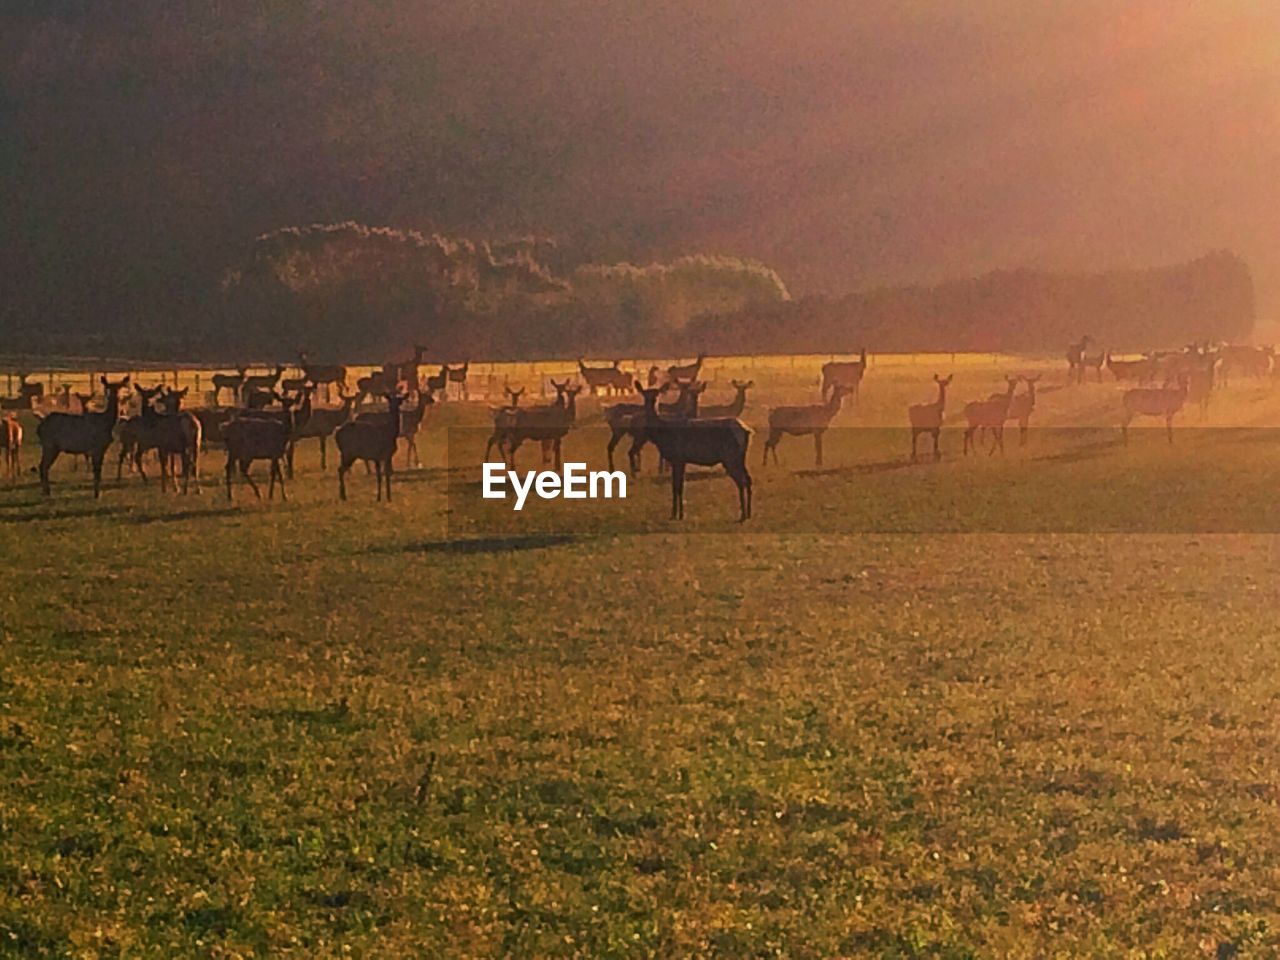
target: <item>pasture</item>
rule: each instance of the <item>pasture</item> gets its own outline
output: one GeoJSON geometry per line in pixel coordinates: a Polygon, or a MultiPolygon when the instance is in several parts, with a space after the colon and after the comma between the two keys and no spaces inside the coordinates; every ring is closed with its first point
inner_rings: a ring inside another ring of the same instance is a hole
{"type": "MultiPolygon", "coordinates": [[[[372,478],[353,470],[346,504],[306,442],[285,503],[224,498],[220,450],[205,455],[202,495],[176,496],[128,475],[94,502],[83,472],[60,460],[48,500],[28,474],[0,494],[0,956],[178,956],[1270,956],[1280,949],[1280,782],[1275,767],[1280,676],[1276,479],[1280,474],[1280,388],[1243,379],[1179,414],[1174,444],[1157,428],[1119,438],[1120,391],[1112,381],[1069,386],[1058,360],[941,356],[874,360],[857,399],[835,417],[818,470],[808,438],[783,438],[779,466],[760,464],[768,407],[818,401],[817,359],[771,358],[714,367],[708,396],[725,403],[731,377],[755,379],[743,418],[757,429],[747,461],[755,480],[755,517],[738,525],[732,483],[717,474],[689,483],[687,520],[673,523],[652,448],[627,500],[534,510],[518,518],[475,509],[474,491],[490,415],[484,403],[440,403],[418,442],[425,466],[397,472],[394,502],[375,504],[372,478]],[[1010,424],[1005,455],[961,457],[960,407],[1000,390],[1013,372],[1044,375],[1026,447],[1010,424]],[[940,462],[910,463],[906,406],[933,399],[932,375],[954,373],[940,462]]],[[[583,396],[565,457],[603,465],[600,404],[583,396]]],[[[536,445],[525,446],[519,465],[538,467],[536,445]]],[[[38,458],[30,421],[24,470],[38,458]]]]}

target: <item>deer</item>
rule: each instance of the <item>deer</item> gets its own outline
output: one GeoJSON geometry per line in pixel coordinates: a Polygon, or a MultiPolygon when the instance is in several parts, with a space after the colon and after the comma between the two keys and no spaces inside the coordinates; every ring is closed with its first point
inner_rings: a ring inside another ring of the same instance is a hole
{"type": "MultiPolygon", "coordinates": [[[[676,400],[668,403],[659,403],[657,407],[658,414],[665,418],[693,419],[700,417],[699,400],[701,395],[707,387],[706,382],[684,381],[678,385],[678,395],[676,400]]],[[[648,443],[646,431],[641,420],[643,413],[643,405],[639,405],[640,409],[629,417],[622,425],[624,432],[632,436],[632,443],[628,453],[631,475],[636,477],[640,471],[642,450],[648,443]]],[[[659,455],[659,473],[664,473],[668,462],[659,455]]],[[[659,394],[671,388],[671,384],[667,384],[659,389],[659,394]]]]}
{"type": "Polygon", "coordinates": [[[859,394],[860,384],[867,368],[867,352],[865,347],[861,349],[859,361],[842,362],[832,361],[827,363],[821,368],[822,382],[822,401],[826,402],[829,392],[837,385],[842,385],[848,388],[856,403],[859,394]]]}
{"type": "Polygon", "coordinates": [[[917,404],[908,407],[908,414],[912,435],[911,463],[917,462],[917,447],[918,437],[922,434],[932,435],[934,449],[933,453],[935,461],[941,461],[940,442],[940,432],[943,421],[947,391],[954,378],[954,373],[944,379],[935,374],[933,379],[938,389],[938,396],[934,402],[917,404]]]}
{"type": "MultiPolygon", "coordinates": [[[[367,396],[382,394],[393,391],[397,385],[396,377],[385,368],[359,378],[356,382],[357,391],[356,398],[357,406],[367,396]]],[[[412,384],[416,390],[416,379],[412,384]]]]}
{"type": "Polygon", "coordinates": [[[24,434],[22,425],[14,414],[10,413],[0,418],[0,449],[3,453],[6,477],[12,482],[17,480],[20,472],[21,450],[24,434]]]}
{"type": "Polygon", "coordinates": [[[654,443],[663,459],[671,465],[672,499],[671,520],[684,520],[684,490],[686,469],[689,464],[708,466],[722,465],[737,487],[740,510],[739,522],[744,522],[752,516],[752,481],[746,461],[752,430],[737,418],[703,419],[665,418],[658,414],[657,404],[661,389],[645,387],[637,380],[634,385],[644,400],[644,409],[639,423],[648,442],[654,443]]]}
{"type": "Polygon", "coordinates": [[[667,371],[669,382],[678,385],[682,382],[691,382],[697,380],[700,374],[702,366],[707,356],[705,353],[700,352],[693,363],[686,365],[671,365],[667,371]]]}
{"type": "Polygon", "coordinates": [[[230,390],[233,402],[238,402],[247,376],[247,367],[238,367],[235,374],[214,373],[212,377],[214,407],[218,405],[220,395],[223,390],[230,390]]]}
{"type": "Polygon", "coordinates": [[[291,478],[293,474],[294,446],[299,439],[317,438],[319,442],[321,471],[327,469],[327,441],[340,426],[351,418],[360,395],[340,393],[341,405],[337,407],[313,407],[305,421],[296,427],[288,452],[287,470],[291,478]]]}
{"type": "Polygon", "coordinates": [[[1013,398],[1020,378],[1016,377],[1006,377],[1007,391],[1003,394],[997,394],[985,400],[971,402],[965,405],[964,412],[968,425],[964,435],[964,454],[967,456],[971,447],[976,449],[975,432],[979,430],[990,430],[992,434],[992,441],[989,455],[993,455],[997,447],[1004,453],[1003,434],[1005,422],[1008,418],[1013,398]]]}
{"type": "Polygon", "coordinates": [[[518,448],[527,440],[537,441],[541,444],[543,464],[553,453],[556,470],[562,466],[561,446],[563,438],[576,420],[576,397],[583,388],[579,385],[570,385],[569,381],[558,382],[551,380],[552,385],[557,391],[557,401],[549,406],[529,408],[513,408],[510,421],[499,444],[499,449],[504,451],[504,460],[509,465],[513,463],[518,448]]]}
{"type": "Polygon", "coordinates": [[[425,384],[426,388],[435,394],[439,394],[442,401],[447,401],[447,385],[449,377],[449,369],[447,365],[442,365],[439,373],[433,376],[429,374],[425,379],[425,384]]]}
{"type": "Polygon", "coordinates": [[[408,384],[410,392],[415,392],[419,391],[419,368],[425,357],[427,347],[415,343],[412,356],[408,361],[393,363],[384,366],[384,372],[389,370],[394,373],[397,383],[402,382],[408,384]]]}
{"type": "Polygon", "coordinates": [[[279,485],[282,501],[288,501],[281,462],[286,456],[290,438],[290,430],[287,424],[279,419],[241,415],[233,418],[223,426],[223,438],[226,448],[225,484],[228,502],[233,500],[232,477],[237,466],[242,477],[249,485],[257,499],[261,500],[260,490],[249,472],[253,461],[263,459],[270,461],[270,472],[268,499],[273,499],[275,487],[279,485]]]}
{"type": "Polygon", "coordinates": [[[735,391],[735,397],[730,403],[718,405],[702,405],[699,399],[696,417],[709,419],[732,418],[740,417],[744,411],[747,391],[754,387],[754,380],[742,382],[737,380],[731,380],[731,384],[735,391]]]}
{"type": "Polygon", "coordinates": [[[458,367],[445,367],[445,371],[447,375],[448,382],[459,384],[459,391],[464,402],[469,399],[468,385],[467,380],[469,368],[469,360],[458,367]]]}
{"type": "Polygon", "coordinates": [[[1138,360],[1118,361],[1114,359],[1109,350],[1105,355],[1105,366],[1110,371],[1117,381],[1128,382],[1148,383],[1154,380],[1158,361],[1154,358],[1146,357],[1138,360]]]}
{"type": "MultiPolygon", "coordinates": [[[[611,433],[607,448],[609,471],[614,470],[614,452],[621,439],[631,433],[632,420],[644,413],[644,403],[618,403],[605,408],[603,417],[610,427],[611,433]]],[[[650,385],[661,393],[669,389],[670,385],[655,386],[650,385]]],[[[632,467],[633,476],[637,471],[638,467],[633,460],[632,467]]],[[[656,373],[656,366],[650,374],[656,373]]]]}
{"type": "Polygon", "coordinates": [[[1102,383],[1102,370],[1106,361],[1107,353],[1104,349],[1094,355],[1082,354],[1079,366],[1079,384],[1084,382],[1087,371],[1092,370],[1095,376],[1095,382],[1102,383]]]}
{"type": "Polygon", "coordinates": [[[1162,417],[1165,421],[1169,445],[1173,443],[1172,419],[1181,409],[1188,395],[1188,376],[1184,373],[1178,377],[1178,387],[1148,388],[1139,388],[1127,390],[1122,397],[1123,414],[1121,426],[1124,443],[1128,443],[1128,426],[1136,416],[1162,417]]]}
{"type": "Polygon", "coordinates": [[[135,468],[143,481],[147,480],[142,463],[143,455],[154,448],[160,460],[162,492],[171,481],[175,493],[178,488],[173,473],[173,458],[180,458],[183,472],[182,494],[188,493],[190,479],[194,474],[197,493],[201,490],[197,465],[203,430],[197,418],[181,410],[181,402],[189,390],[173,390],[166,393],[163,385],[149,390],[139,387],[138,391],[142,401],[141,414],[128,422],[134,424],[132,456],[135,468]],[[163,407],[162,411],[155,411],[153,404],[158,399],[163,407]]]}
{"type": "Polygon", "coordinates": [[[45,497],[51,494],[49,476],[50,468],[61,453],[86,454],[90,456],[94,480],[94,499],[100,498],[102,464],[106,450],[112,441],[114,428],[119,412],[119,393],[129,385],[129,376],[113,382],[101,377],[105,395],[105,403],[103,411],[78,414],[55,412],[45,417],[36,428],[42,449],[39,471],[42,493],[45,497]]]}
{"type": "Polygon", "coordinates": [[[580,356],[578,363],[580,374],[592,396],[597,396],[600,390],[604,390],[608,394],[617,394],[629,392],[633,378],[627,373],[620,369],[620,360],[613,360],[610,367],[588,367],[580,356]]]}
{"type": "MultiPolygon", "coordinates": [[[[420,468],[422,466],[416,446],[416,438],[428,408],[434,404],[435,400],[431,391],[418,393],[418,404],[413,408],[408,410],[401,408],[399,415],[399,438],[406,439],[405,464],[407,470],[412,465],[420,468]]],[[[390,417],[388,412],[379,411],[362,413],[356,417],[356,421],[374,421],[390,417]]]]}
{"type": "Polygon", "coordinates": [[[1070,344],[1067,349],[1066,358],[1069,365],[1068,378],[1069,382],[1079,384],[1083,382],[1084,370],[1083,362],[1084,352],[1093,341],[1089,335],[1085,335],[1079,342],[1070,344]]]}
{"type": "Polygon", "coordinates": [[[223,429],[226,424],[241,411],[231,407],[196,408],[192,413],[200,422],[202,431],[201,442],[201,453],[207,452],[211,443],[223,444],[223,429]]]}
{"type": "Polygon", "coordinates": [[[1019,427],[1019,445],[1023,446],[1027,443],[1030,417],[1035,408],[1036,396],[1036,383],[1041,379],[1041,375],[1024,377],[1023,381],[1026,385],[1026,390],[1023,394],[1012,397],[1007,413],[1006,420],[1017,420],[1019,427]]]}
{"type": "Polygon", "coordinates": [[[377,500],[381,503],[385,476],[386,499],[389,503],[392,498],[393,460],[400,432],[400,413],[406,395],[397,392],[386,394],[389,410],[382,417],[349,421],[336,430],[335,439],[340,455],[340,462],[338,467],[339,499],[347,500],[345,477],[351,466],[358,460],[373,464],[377,481],[377,500]]]}
{"type": "Polygon", "coordinates": [[[488,462],[494,446],[498,446],[501,453],[504,436],[514,423],[514,412],[519,406],[519,401],[525,392],[525,388],[514,390],[508,386],[504,386],[504,391],[509,401],[506,406],[489,408],[493,419],[494,428],[487,442],[483,461],[488,462]]]}
{"type": "Polygon", "coordinates": [[[1200,357],[1200,361],[1192,365],[1187,372],[1188,399],[1197,405],[1202,420],[1207,418],[1211,396],[1216,384],[1216,373],[1220,359],[1217,353],[1206,353],[1200,357]]]}
{"type": "Polygon", "coordinates": [[[241,384],[241,395],[247,405],[250,401],[250,397],[257,392],[274,392],[278,386],[285,370],[284,365],[277,365],[273,373],[245,376],[241,384]]]}
{"type": "Polygon", "coordinates": [[[298,364],[305,378],[318,386],[323,385],[326,389],[326,399],[328,395],[329,386],[335,386],[345,392],[346,388],[347,368],[342,365],[316,365],[310,363],[307,353],[300,350],[298,354],[298,364]]]}
{"type": "Polygon", "coordinates": [[[769,416],[769,433],[765,442],[763,464],[767,466],[769,454],[772,450],[775,465],[779,463],[776,449],[783,435],[799,436],[812,435],[814,439],[815,459],[817,468],[822,466],[823,436],[836,414],[840,411],[844,398],[852,393],[852,387],[837,382],[832,389],[828,400],[821,404],[805,406],[785,406],[772,409],[769,416]]]}

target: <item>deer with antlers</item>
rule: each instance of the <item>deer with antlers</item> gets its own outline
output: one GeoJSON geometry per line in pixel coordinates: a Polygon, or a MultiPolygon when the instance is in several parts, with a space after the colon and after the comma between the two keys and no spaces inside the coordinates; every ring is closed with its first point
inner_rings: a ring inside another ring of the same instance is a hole
{"type": "Polygon", "coordinates": [[[1167,386],[1160,388],[1137,388],[1126,391],[1122,397],[1123,414],[1121,423],[1124,442],[1128,443],[1128,427],[1132,420],[1139,416],[1158,417],[1165,420],[1168,442],[1173,443],[1172,419],[1181,410],[1188,396],[1188,375],[1183,373],[1178,376],[1176,387],[1167,386]]]}
{"type": "Polygon", "coordinates": [[[672,519],[684,519],[684,490],[687,465],[723,466],[738,489],[741,522],[745,522],[752,515],[752,481],[746,462],[752,430],[737,418],[708,419],[665,418],[658,413],[657,404],[660,389],[645,387],[636,380],[635,387],[644,399],[644,410],[640,424],[645,433],[645,439],[656,446],[662,458],[670,464],[672,483],[672,519]]]}
{"type": "Polygon", "coordinates": [[[767,465],[769,454],[772,450],[775,465],[779,463],[776,448],[783,435],[803,436],[810,435],[814,438],[815,462],[817,467],[822,467],[823,436],[843,404],[844,398],[852,393],[852,387],[837,383],[832,389],[829,398],[824,404],[804,406],[785,406],[772,409],[769,416],[769,433],[765,442],[763,464],[767,465]]]}
{"type": "Polygon", "coordinates": [[[971,447],[976,450],[975,433],[981,429],[984,433],[990,431],[992,438],[989,454],[993,455],[997,447],[1004,453],[1003,433],[1015,392],[1020,379],[1020,377],[1006,377],[1007,389],[1004,394],[995,394],[985,400],[971,402],[965,405],[964,414],[968,424],[964,434],[964,453],[967,457],[971,447]]]}
{"type": "Polygon", "coordinates": [[[403,393],[387,393],[388,411],[381,416],[362,420],[358,418],[339,427],[334,436],[340,453],[338,472],[340,500],[347,500],[345,477],[352,465],[358,460],[373,464],[377,482],[377,500],[381,502],[385,482],[386,498],[389,503],[392,498],[393,459],[397,448],[401,422],[401,408],[406,398],[403,393]]]}
{"type": "Polygon", "coordinates": [[[864,346],[860,353],[860,359],[856,361],[830,361],[821,367],[822,383],[822,400],[826,402],[830,391],[838,385],[846,387],[850,395],[857,401],[861,383],[867,368],[867,352],[864,346]]]}
{"type": "Polygon", "coordinates": [[[933,455],[935,461],[941,460],[940,443],[940,431],[943,423],[947,391],[954,378],[953,374],[944,379],[935,374],[933,379],[938,389],[937,399],[930,403],[915,404],[908,407],[908,416],[911,428],[912,443],[911,462],[917,462],[917,447],[918,439],[921,434],[929,434],[933,440],[933,455]]]}
{"type": "Polygon", "coordinates": [[[23,428],[15,414],[9,413],[0,418],[0,451],[3,455],[6,475],[10,481],[16,481],[20,473],[21,451],[23,440],[23,428]]]}
{"type": "Polygon", "coordinates": [[[36,429],[42,450],[39,474],[43,496],[50,495],[50,469],[60,454],[65,453],[89,455],[93,470],[95,499],[100,498],[102,464],[106,450],[112,441],[114,428],[119,412],[119,393],[129,384],[129,376],[111,383],[104,377],[100,378],[105,392],[105,405],[103,411],[78,414],[55,412],[45,417],[36,429]]]}

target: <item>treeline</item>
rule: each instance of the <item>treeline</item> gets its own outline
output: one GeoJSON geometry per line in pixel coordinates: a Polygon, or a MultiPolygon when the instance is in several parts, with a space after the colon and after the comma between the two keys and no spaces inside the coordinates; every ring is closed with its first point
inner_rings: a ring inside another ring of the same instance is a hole
{"type": "Polygon", "coordinates": [[[996,271],[977,278],[935,285],[878,289],[837,298],[813,297],[763,308],[755,307],[724,315],[700,317],[687,331],[688,342],[711,352],[740,352],[744,345],[757,352],[852,352],[865,344],[884,351],[992,351],[1025,352],[1056,351],[1086,333],[1115,351],[1138,351],[1181,345],[1196,340],[1243,340],[1249,337],[1255,321],[1254,289],[1248,265],[1232,253],[1215,252],[1189,262],[1156,268],[1088,274],[1062,274],[1026,270],[996,271]]]}

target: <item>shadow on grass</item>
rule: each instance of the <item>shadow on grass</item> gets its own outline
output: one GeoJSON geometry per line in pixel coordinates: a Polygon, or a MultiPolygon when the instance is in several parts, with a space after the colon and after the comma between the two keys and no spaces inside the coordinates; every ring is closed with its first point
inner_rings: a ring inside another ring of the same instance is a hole
{"type": "Polygon", "coordinates": [[[0,515],[0,525],[14,525],[42,523],[70,519],[111,517],[129,513],[129,508],[122,506],[96,506],[43,508],[38,504],[24,504],[32,512],[24,514],[12,514],[0,515]]]}
{"type": "Polygon", "coordinates": [[[437,554],[454,555],[497,554],[533,550],[546,549],[578,543],[585,538],[574,535],[549,534],[457,540],[418,541],[405,544],[385,544],[370,548],[366,553],[375,554],[437,554]]]}
{"type": "Polygon", "coordinates": [[[179,522],[192,519],[221,516],[238,512],[236,505],[226,505],[221,507],[200,507],[183,509],[164,513],[150,513],[144,514],[132,513],[119,518],[118,523],[130,525],[147,525],[155,523],[162,523],[179,522]]]}
{"type": "Polygon", "coordinates": [[[1124,448],[1123,440],[1119,437],[1095,441],[1065,450],[1029,458],[1031,462],[1046,463],[1076,463],[1100,458],[1109,453],[1124,448]]]}

